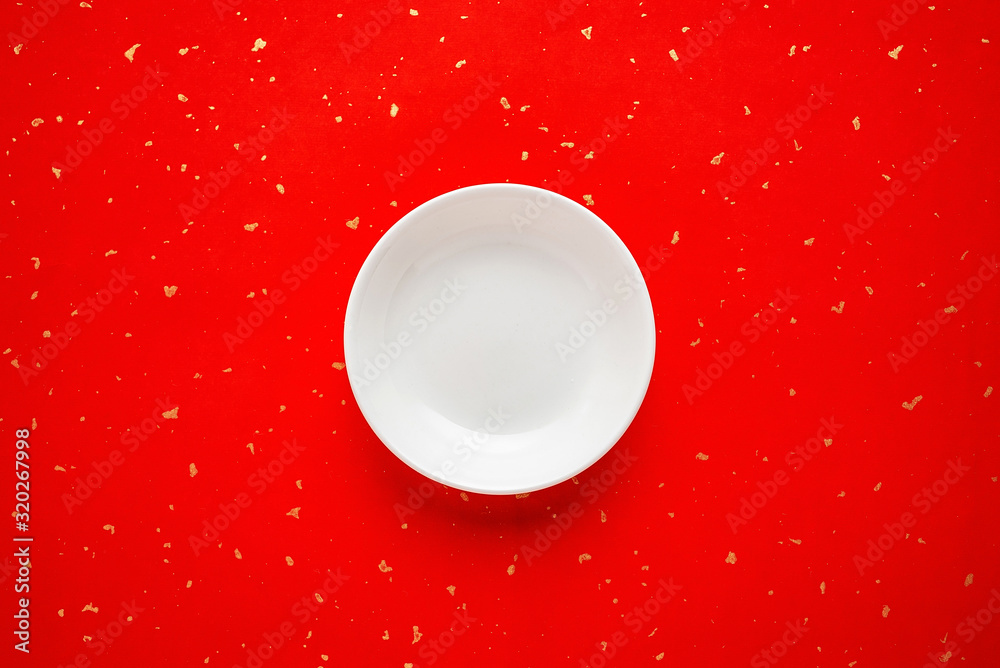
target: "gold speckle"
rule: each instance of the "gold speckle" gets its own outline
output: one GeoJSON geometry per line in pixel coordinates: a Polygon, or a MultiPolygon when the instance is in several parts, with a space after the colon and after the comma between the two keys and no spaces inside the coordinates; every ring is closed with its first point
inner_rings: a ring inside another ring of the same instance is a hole
{"type": "Polygon", "coordinates": [[[416,9],[412,9],[412,7],[409,11],[409,14],[412,16],[418,16],[418,10],[416,9]]]}
{"type": "Polygon", "coordinates": [[[239,549],[237,548],[238,549],[234,549],[234,554],[237,559],[242,559],[242,555],[239,549]]]}
{"type": "Polygon", "coordinates": [[[456,588],[454,585],[450,585],[445,589],[447,589],[450,594],[450,595],[454,596],[455,594],[456,588]]]}
{"type": "Polygon", "coordinates": [[[969,587],[973,582],[973,577],[974,577],[972,573],[969,573],[965,578],[964,582],[964,586],[969,587]]]}
{"type": "Polygon", "coordinates": [[[57,612],[57,614],[61,617],[63,617],[65,613],[64,609],[59,609],[57,612]]]}
{"type": "Polygon", "coordinates": [[[529,155],[528,151],[522,151],[521,155],[521,159],[522,161],[526,161],[527,160],[529,155]]]}
{"type": "Polygon", "coordinates": [[[590,26],[586,28],[581,30],[581,32],[587,40],[591,40],[593,26],[590,26]]]}
{"type": "Polygon", "coordinates": [[[190,463],[189,468],[189,475],[193,478],[196,474],[197,476],[198,471],[195,464],[194,463],[190,463]]]}
{"type": "Polygon", "coordinates": [[[916,404],[923,399],[922,395],[918,395],[913,399],[912,403],[902,402],[902,407],[908,410],[912,411],[916,404]]]}
{"type": "Polygon", "coordinates": [[[795,54],[796,46],[797,45],[792,45],[791,47],[788,55],[791,57],[792,56],[795,54]]]}
{"type": "Polygon", "coordinates": [[[842,301],[841,301],[838,306],[831,306],[831,311],[832,311],[842,315],[845,303],[846,302],[842,301]]]}
{"type": "Polygon", "coordinates": [[[97,613],[99,612],[99,608],[95,606],[90,602],[83,607],[81,611],[82,612],[88,611],[92,612],[97,613]]]}
{"type": "Polygon", "coordinates": [[[952,314],[957,313],[957,309],[955,306],[951,305],[944,308],[944,312],[952,314]]]}
{"type": "Polygon", "coordinates": [[[392,567],[387,565],[386,561],[383,559],[378,566],[379,570],[384,573],[392,571],[392,567]]]}
{"type": "Polygon", "coordinates": [[[855,130],[860,130],[860,125],[861,127],[859,115],[858,117],[857,115],[852,121],[855,130]]]}
{"type": "Polygon", "coordinates": [[[722,162],[721,161],[725,154],[724,152],[720,152],[720,153],[712,158],[710,162],[713,165],[718,165],[722,162]]]}
{"type": "Polygon", "coordinates": [[[789,391],[789,396],[795,396],[796,394],[796,390],[795,392],[794,388],[790,388],[789,391]]]}
{"type": "Polygon", "coordinates": [[[725,562],[731,564],[735,564],[737,560],[737,558],[734,552],[730,551],[727,556],[725,560],[725,562]]]}
{"type": "Polygon", "coordinates": [[[579,556],[578,560],[581,564],[585,561],[587,561],[592,560],[592,556],[588,553],[583,553],[579,556]]]}
{"type": "Polygon", "coordinates": [[[531,494],[529,493],[524,493],[522,494],[515,494],[515,498],[517,499],[526,498],[531,494]]]}
{"type": "Polygon", "coordinates": [[[247,231],[252,232],[258,227],[259,223],[249,223],[244,225],[244,229],[247,231]]]}
{"type": "Polygon", "coordinates": [[[890,611],[890,609],[888,605],[884,605],[882,609],[882,613],[883,619],[887,617],[890,611]]]}
{"type": "Polygon", "coordinates": [[[878,492],[881,488],[882,484],[883,483],[879,482],[874,486],[874,491],[878,492]]]}
{"type": "Polygon", "coordinates": [[[290,556],[286,556],[285,559],[286,563],[289,567],[294,565],[294,561],[293,560],[290,556]]]}
{"type": "Polygon", "coordinates": [[[399,109],[399,107],[394,103],[392,103],[390,109],[390,115],[393,119],[397,116],[399,109]]]}
{"type": "Polygon", "coordinates": [[[591,194],[585,194],[582,196],[587,206],[594,206],[594,202],[593,197],[591,194]]]}
{"type": "Polygon", "coordinates": [[[134,55],[136,50],[141,44],[137,43],[124,52],[124,56],[131,62],[133,62],[134,55]]]}
{"type": "Polygon", "coordinates": [[[169,298],[173,296],[176,292],[179,287],[175,285],[173,286],[164,286],[164,292],[165,296],[169,298]]]}
{"type": "Polygon", "coordinates": [[[184,94],[178,93],[177,97],[179,101],[183,102],[187,102],[189,100],[188,99],[184,94]]]}
{"type": "Polygon", "coordinates": [[[40,258],[36,257],[32,257],[31,260],[33,261],[34,265],[34,269],[39,269],[40,265],[40,258]]]}
{"type": "Polygon", "coordinates": [[[360,215],[351,220],[346,221],[346,226],[353,230],[357,228],[359,224],[360,220],[360,215]]]}
{"type": "Polygon", "coordinates": [[[109,531],[113,535],[115,532],[115,527],[110,524],[106,524],[101,527],[105,530],[109,531]]]}
{"type": "Polygon", "coordinates": [[[696,454],[695,458],[698,460],[702,461],[706,461],[709,459],[709,455],[708,455],[704,453],[700,452],[696,454]]]}
{"type": "Polygon", "coordinates": [[[825,594],[826,588],[826,586],[825,581],[822,581],[819,586],[821,593],[821,594],[825,594]]]}
{"type": "Polygon", "coordinates": [[[32,294],[30,298],[32,300],[36,299],[38,295],[38,291],[36,289],[32,294]]]}
{"type": "Polygon", "coordinates": [[[813,237],[808,239],[804,240],[804,245],[807,246],[812,246],[815,240],[815,237],[813,237]]]}
{"type": "Polygon", "coordinates": [[[991,394],[993,390],[993,386],[988,386],[985,392],[984,393],[984,398],[988,398],[991,394]]]}
{"type": "Polygon", "coordinates": [[[283,195],[285,192],[285,188],[282,183],[278,183],[277,185],[276,183],[276,189],[278,193],[283,195]]]}
{"type": "Polygon", "coordinates": [[[416,644],[421,638],[423,634],[419,632],[419,627],[415,625],[412,627],[413,633],[413,640],[411,644],[416,644]]]}
{"type": "Polygon", "coordinates": [[[500,99],[500,103],[503,107],[505,109],[510,109],[511,107],[506,97],[502,96],[500,99]]]}
{"type": "Polygon", "coordinates": [[[250,450],[252,454],[255,454],[255,448],[253,443],[251,442],[249,443],[248,443],[246,447],[250,450]]]}
{"type": "Polygon", "coordinates": [[[186,583],[186,588],[191,588],[193,584],[193,582],[192,580],[188,580],[186,583]]]}
{"type": "Polygon", "coordinates": [[[467,61],[465,59],[461,59],[463,60],[458,61],[455,66],[456,68],[460,68],[464,65],[465,65],[467,61]]]}
{"type": "Polygon", "coordinates": [[[382,636],[383,641],[384,640],[389,640],[389,631],[388,632],[387,628],[382,636]]]}
{"type": "Polygon", "coordinates": [[[254,45],[251,50],[252,52],[256,52],[262,49],[266,46],[266,41],[258,37],[255,41],[254,45]]]}
{"type": "Polygon", "coordinates": [[[334,362],[336,363],[332,363],[332,367],[337,370],[342,370],[345,368],[345,364],[340,362],[334,362]]]}
{"type": "Polygon", "coordinates": [[[601,522],[604,523],[607,521],[607,516],[605,512],[606,511],[601,510],[600,512],[601,522]]]}
{"type": "Polygon", "coordinates": [[[299,519],[299,512],[301,509],[301,507],[295,507],[286,513],[287,517],[288,516],[294,517],[295,519],[299,519]]]}
{"type": "Polygon", "coordinates": [[[106,257],[117,254],[117,251],[113,249],[109,249],[111,250],[106,251],[105,256],[106,257]]]}
{"type": "Polygon", "coordinates": [[[511,564],[507,569],[507,574],[509,575],[513,575],[515,571],[515,565],[511,564]]]}
{"type": "Polygon", "coordinates": [[[899,45],[894,49],[888,52],[888,55],[892,58],[898,60],[898,56],[904,45],[899,45]]]}
{"type": "Polygon", "coordinates": [[[467,502],[470,500],[467,494],[463,491],[464,492],[460,492],[460,496],[463,500],[467,502]]]}
{"type": "Polygon", "coordinates": [[[162,413],[162,417],[166,419],[178,419],[179,405],[170,410],[162,413]]]}

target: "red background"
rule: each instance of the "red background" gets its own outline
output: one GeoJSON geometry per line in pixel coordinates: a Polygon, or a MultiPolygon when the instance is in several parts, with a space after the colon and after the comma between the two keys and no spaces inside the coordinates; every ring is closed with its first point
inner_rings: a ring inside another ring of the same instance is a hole
{"type": "MultiPolygon", "coordinates": [[[[922,666],[931,651],[970,666],[995,666],[1000,653],[1000,621],[987,624],[970,639],[956,627],[986,606],[1000,581],[997,393],[1000,281],[989,281],[896,373],[887,358],[1000,248],[997,220],[997,4],[932,0],[883,38],[893,3],[750,2],[689,62],[673,60],[725,5],[710,2],[576,4],[549,2],[409,3],[347,62],[341,46],[385,4],[246,1],[223,13],[208,0],[118,4],[62,5],[25,45],[3,52],[2,313],[3,502],[14,504],[15,429],[30,428],[31,530],[3,529],[3,558],[13,558],[13,536],[31,535],[31,657],[12,649],[15,572],[2,559],[3,665],[68,665],[79,655],[93,666],[238,666],[288,619],[294,628],[266,666],[600,666],[599,643],[627,639],[606,649],[606,665],[766,665],[758,653],[781,640],[788,621],[809,629],[778,662],[787,666],[922,666]],[[655,369],[644,405],[620,444],[581,478],[522,498],[463,496],[438,484],[413,513],[407,499],[424,481],[380,444],[356,408],[342,363],[342,322],[352,280],[374,243],[403,213],[447,190],[484,182],[552,183],[562,170],[573,179],[563,193],[594,208],[644,264],[653,249],[670,255],[648,278],[659,333],[655,369]],[[727,519],[831,416],[843,427],[822,450],[734,534],[727,519]],[[276,288],[286,302],[231,353],[222,337],[276,288]],[[754,344],[740,330],[781,288],[801,296],[754,344]],[[189,539],[241,492],[253,502],[196,557],[189,539]],[[907,191],[860,237],[844,231],[890,182],[899,177],[907,191]],[[861,575],[854,558],[909,510],[917,523],[861,575]],[[748,350],[691,403],[682,390],[735,340],[748,350]],[[438,127],[448,138],[392,191],[384,175],[438,127]],[[727,200],[716,184],[772,137],[779,149],[727,200]],[[959,459],[971,469],[924,515],[911,499],[959,459]],[[295,603],[321,585],[327,568],[350,578],[304,623],[291,614],[295,603]],[[260,495],[247,481],[293,438],[304,451],[260,495]],[[341,247],[293,292],[282,277],[327,237],[341,247]],[[914,183],[903,167],[948,127],[960,138],[914,183]],[[626,451],[638,459],[592,504],[581,495],[582,485],[626,451]],[[187,222],[180,208],[232,159],[242,170],[187,222]],[[235,149],[274,117],[273,107],[295,116],[252,162],[235,149]],[[168,74],[124,120],[111,107],[155,65],[168,74]],[[159,412],[157,398],[180,407],[131,453],[120,440],[126,429],[159,412]],[[135,279],[88,323],[79,307],[123,268],[135,279]],[[125,459],[89,498],[67,505],[77,483],[119,449],[125,459]],[[115,126],[75,170],[51,171],[105,117],[115,126]],[[807,101],[813,84],[833,95],[788,139],[775,125],[807,101]],[[524,550],[575,500],[584,512],[538,557],[524,550]],[[636,630],[625,617],[671,578],[681,591],[636,630]],[[443,115],[475,91],[481,76],[499,85],[457,129],[443,115]],[[606,118],[626,120],[627,131],[591,160],[571,156],[600,136],[606,118]],[[71,322],[81,329],[43,369],[31,369],[32,354],[71,322]],[[131,601],[142,609],[108,646],[95,640],[131,601]],[[444,653],[433,646],[463,608],[474,620],[444,653]]],[[[18,32],[38,7],[7,2],[0,14],[3,31],[18,32]]]]}

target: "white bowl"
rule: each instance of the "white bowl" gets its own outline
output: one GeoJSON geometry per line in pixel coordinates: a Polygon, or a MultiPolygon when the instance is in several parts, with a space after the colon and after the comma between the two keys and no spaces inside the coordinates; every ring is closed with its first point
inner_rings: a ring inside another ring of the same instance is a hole
{"type": "Polygon", "coordinates": [[[408,213],[378,241],[360,270],[349,299],[345,319],[345,358],[349,380],[360,409],[377,436],[398,458],[417,471],[450,487],[486,494],[512,494],[538,490],[566,480],[591,466],[614,445],[634,418],[646,392],[654,363],[655,327],[650,299],[638,266],[625,245],[611,229],[587,208],[547,190],[516,184],[488,184],[459,189],[434,198],[408,213]]]}

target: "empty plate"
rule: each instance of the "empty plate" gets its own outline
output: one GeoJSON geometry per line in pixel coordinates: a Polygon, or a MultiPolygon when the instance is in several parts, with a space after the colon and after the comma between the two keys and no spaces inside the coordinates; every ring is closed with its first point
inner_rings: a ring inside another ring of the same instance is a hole
{"type": "Polygon", "coordinates": [[[345,358],[350,384],[363,415],[381,441],[403,462],[426,476],[454,488],[488,494],[513,494],[537,490],[566,480],[592,465],[614,445],[634,418],[647,389],[654,361],[655,329],[651,301],[638,266],[624,244],[608,226],[584,206],[546,190],[518,184],[488,184],[459,189],[434,198],[408,213],[381,238],[362,266],[351,293],[345,317],[345,358]]]}

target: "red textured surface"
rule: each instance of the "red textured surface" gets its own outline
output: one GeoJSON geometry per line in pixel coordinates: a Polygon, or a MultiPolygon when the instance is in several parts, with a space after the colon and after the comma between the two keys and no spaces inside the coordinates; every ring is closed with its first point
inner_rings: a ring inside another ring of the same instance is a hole
{"type": "MultiPolygon", "coordinates": [[[[116,5],[94,0],[92,9],[70,1],[21,47],[3,53],[2,262],[2,499],[13,506],[16,429],[30,428],[30,531],[6,523],[0,542],[1,665],[244,666],[269,633],[290,631],[265,666],[765,666],[772,644],[782,666],[920,666],[949,651],[948,665],[991,666],[1000,658],[1000,600],[998,423],[1000,280],[989,280],[898,370],[887,357],[940,309],[959,302],[957,288],[999,251],[997,149],[998,7],[989,2],[914,4],[915,13],[882,37],[893,3],[731,3],[734,20],[689,60],[686,45],[725,5],[704,2],[591,4],[532,2],[406,5],[349,63],[339,46],[386,4],[246,1],[221,16],[210,0],[116,5]],[[407,505],[423,481],[378,442],[356,408],[341,362],[343,310],[356,272],[375,242],[405,212],[443,191],[483,182],[555,183],[564,170],[566,196],[592,205],[646,267],[658,325],[657,360],[646,401],[621,443],[581,478],[520,499],[461,495],[436,484],[420,508],[407,505]],[[14,536],[31,536],[30,657],[14,650],[14,536]],[[390,187],[384,175],[439,127],[447,137],[414,173],[390,187]],[[286,300],[232,352],[223,337],[264,300],[264,291],[286,300]],[[196,556],[190,539],[239,495],[249,506],[196,556]],[[104,119],[114,127],[74,170],[51,168],[104,119]],[[746,524],[730,528],[741,502],[782,472],[789,477],[746,524]],[[726,200],[717,183],[766,145],[775,152],[726,200]],[[684,392],[735,341],[746,349],[700,396],[684,392]],[[231,161],[240,172],[187,221],[183,207],[231,161]],[[865,232],[846,228],[894,182],[906,189],[865,232]],[[780,288],[799,296],[756,340],[749,328],[780,288]],[[869,566],[855,560],[909,511],[913,525],[869,566]],[[796,472],[793,449],[806,447],[825,419],[838,423],[836,435],[796,472]],[[313,612],[296,604],[322,585],[328,568],[349,578],[313,612]],[[926,172],[907,162],[933,144],[940,128],[958,137],[926,172]],[[254,472],[279,457],[286,439],[304,449],[266,486],[254,472]],[[628,124],[623,134],[588,161],[578,151],[600,137],[607,118],[628,124]],[[340,246],[298,285],[293,270],[315,251],[318,237],[340,246]],[[76,333],[43,369],[32,368],[32,354],[68,327],[76,333]],[[918,497],[959,460],[969,468],[934,503],[918,497]],[[86,308],[122,269],[134,278],[98,314],[86,308]],[[582,511],[548,548],[535,540],[575,501],[582,511]],[[158,64],[163,79],[131,110],[119,103],[158,64]],[[831,93],[796,129],[781,121],[810,100],[811,85],[831,93]],[[645,620],[633,612],[670,580],[681,589],[645,620]],[[585,486],[624,453],[636,459],[602,491],[585,486]],[[467,119],[447,112],[475,92],[483,79],[496,83],[467,119]],[[98,637],[132,601],[140,610],[109,646],[98,637]],[[111,457],[121,462],[89,497],[78,483],[111,457]],[[289,118],[259,151],[248,142],[276,114],[289,118]],[[145,441],[132,441],[124,432],[152,415],[159,421],[145,441]]],[[[0,15],[4,31],[19,31],[37,7],[7,3],[0,15]]]]}

